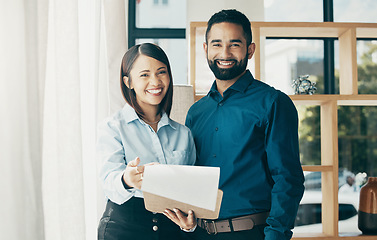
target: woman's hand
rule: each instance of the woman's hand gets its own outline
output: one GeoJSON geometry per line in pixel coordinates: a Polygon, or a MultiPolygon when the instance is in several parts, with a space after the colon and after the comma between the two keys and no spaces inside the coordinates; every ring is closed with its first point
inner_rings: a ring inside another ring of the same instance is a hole
{"type": "Polygon", "coordinates": [[[126,169],[123,175],[123,179],[124,181],[129,187],[134,188],[141,189],[143,176],[145,166],[154,165],[160,164],[156,162],[149,163],[141,166],[138,166],[140,162],[139,156],[133,160],[128,163],[126,167],[126,169]]]}
{"type": "Polygon", "coordinates": [[[192,210],[189,210],[188,215],[184,213],[178,209],[173,209],[173,211],[168,209],[166,209],[163,213],[163,214],[176,224],[181,227],[181,229],[188,231],[194,228],[197,224],[195,216],[192,210]]]}
{"type": "Polygon", "coordinates": [[[136,158],[128,163],[125,171],[123,175],[123,179],[124,181],[129,187],[134,188],[141,189],[143,174],[144,170],[144,166],[138,166],[140,162],[140,160],[138,156],[137,158],[136,158]]]}

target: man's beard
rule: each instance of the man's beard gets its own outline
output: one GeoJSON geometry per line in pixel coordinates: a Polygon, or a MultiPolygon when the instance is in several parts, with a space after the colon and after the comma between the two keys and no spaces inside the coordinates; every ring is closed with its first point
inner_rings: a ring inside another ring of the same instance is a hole
{"type": "Polygon", "coordinates": [[[214,74],[217,79],[222,80],[231,80],[237,77],[243,73],[246,69],[248,61],[248,56],[246,55],[244,59],[242,59],[239,63],[237,60],[233,59],[217,59],[213,61],[207,58],[207,61],[210,68],[214,74]],[[219,61],[230,61],[230,60],[235,62],[234,66],[230,68],[219,68],[216,62],[219,61]]]}

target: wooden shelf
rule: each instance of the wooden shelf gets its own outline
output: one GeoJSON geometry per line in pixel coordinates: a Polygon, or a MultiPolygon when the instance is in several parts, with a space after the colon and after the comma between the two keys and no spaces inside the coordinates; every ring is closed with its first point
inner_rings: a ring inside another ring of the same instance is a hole
{"type": "MultiPolygon", "coordinates": [[[[339,233],[338,224],[338,120],[338,106],[377,106],[377,93],[368,95],[364,94],[358,94],[357,63],[356,43],[358,38],[377,38],[377,23],[363,23],[305,22],[251,22],[253,35],[253,39],[257,47],[254,56],[255,64],[254,75],[256,79],[261,79],[261,53],[260,48],[262,39],[266,37],[313,38],[335,38],[339,40],[339,89],[340,94],[290,95],[290,97],[296,105],[320,105],[321,136],[321,165],[309,166],[302,166],[304,171],[322,172],[322,209],[327,209],[322,214],[322,233],[315,234],[309,233],[294,234],[293,239],[297,240],[326,239],[347,239],[368,240],[377,239],[377,236],[370,236],[354,234],[345,234],[339,233]]],[[[203,34],[206,26],[206,22],[192,22],[190,26],[190,78],[195,92],[196,62],[196,41],[200,39],[196,34],[203,34]]],[[[199,100],[203,95],[195,95],[195,100],[199,100]]]]}
{"type": "Polygon", "coordinates": [[[303,165],[302,167],[303,171],[321,172],[328,172],[333,171],[333,168],[335,168],[331,165],[303,165]]]}
{"type": "Polygon", "coordinates": [[[363,95],[339,95],[321,94],[315,95],[290,95],[290,98],[298,105],[321,105],[331,101],[336,101],[337,105],[348,106],[377,106],[377,94],[363,95]]]}
{"type": "Polygon", "coordinates": [[[339,236],[330,236],[325,234],[319,233],[301,233],[299,234],[294,234],[292,239],[295,240],[321,240],[319,239],[328,240],[328,239],[335,240],[355,240],[353,239],[362,240],[376,240],[377,238],[377,236],[367,235],[362,235],[355,233],[343,233],[345,234],[340,233],[339,236]]]}
{"type": "Polygon", "coordinates": [[[260,28],[260,36],[277,37],[289,37],[324,38],[338,38],[350,29],[352,28],[357,29],[356,34],[356,38],[375,38],[377,35],[377,24],[373,23],[350,23],[328,22],[251,22],[253,28],[260,28]]]}

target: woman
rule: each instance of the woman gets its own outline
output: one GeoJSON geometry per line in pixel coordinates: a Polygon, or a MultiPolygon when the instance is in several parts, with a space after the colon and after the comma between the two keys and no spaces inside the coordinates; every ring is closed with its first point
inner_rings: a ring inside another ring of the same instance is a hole
{"type": "Polygon", "coordinates": [[[185,164],[193,165],[196,157],[195,147],[191,133],[188,128],[170,119],[169,116],[172,105],[173,84],[170,65],[167,56],[161,48],[153,44],[146,43],[129,48],[122,59],[120,80],[122,93],[126,103],[123,109],[114,114],[99,125],[97,151],[103,163],[100,173],[100,178],[103,184],[105,194],[108,199],[106,209],[100,221],[98,229],[98,238],[107,240],[120,239],[124,240],[129,239],[184,239],[183,234],[180,228],[163,215],[150,212],[145,209],[142,192],[140,191],[144,166],[150,164],[185,164]]]}

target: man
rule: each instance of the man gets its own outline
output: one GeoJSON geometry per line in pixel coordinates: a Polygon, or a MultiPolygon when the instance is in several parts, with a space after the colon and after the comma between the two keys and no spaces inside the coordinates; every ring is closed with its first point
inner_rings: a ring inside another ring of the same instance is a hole
{"type": "Polygon", "coordinates": [[[204,46],[209,66],[216,78],[208,94],[190,108],[185,124],[192,130],[197,150],[197,165],[220,167],[220,178],[219,187],[224,193],[219,217],[216,221],[196,220],[192,211],[187,217],[178,210],[166,211],[166,215],[175,222],[193,238],[198,239],[290,239],[298,207],[304,191],[304,179],[299,157],[298,140],[298,116],[293,103],[287,95],[253,78],[252,74],[246,69],[248,60],[254,55],[255,45],[252,41],[250,22],[245,15],[235,10],[222,10],[211,17],[208,24],[204,46]]]}

